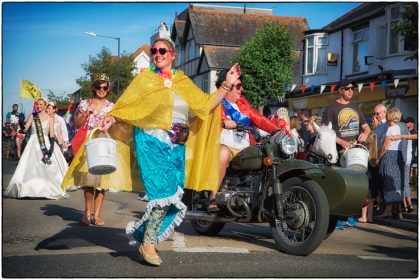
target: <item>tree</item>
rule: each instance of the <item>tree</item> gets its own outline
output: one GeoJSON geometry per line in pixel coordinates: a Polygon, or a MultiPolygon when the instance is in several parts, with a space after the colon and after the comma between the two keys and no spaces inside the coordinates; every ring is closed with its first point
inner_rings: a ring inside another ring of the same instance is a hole
{"type": "MultiPolygon", "coordinates": [[[[92,77],[105,73],[109,76],[111,84],[111,93],[107,98],[114,103],[118,99],[117,88],[117,71],[118,57],[112,56],[110,50],[104,47],[95,57],[89,55],[89,62],[81,65],[84,70],[85,70],[86,74],[75,81],[81,86],[81,98],[83,99],[91,96],[91,90],[90,86],[92,81],[92,77]]],[[[130,55],[124,52],[120,57],[120,96],[124,90],[130,83],[134,77],[132,71],[136,68],[133,60],[130,55]]]]}
{"type": "Polygon", "coordinates": [[[55,94],[53,91],[49,90],[48,89],[47,100],[49,101],[53,101],[59,109],[66,109],[68,106],[70,102],[70,94],[66,94],[64,93],[61,95],[55,94]]]}
{"type": "Polygon", "coordinates": [[[413,54],[406,58],[406,60],[410,59],[411,60],[416,59],[417,61],[418,55],[418,3],[409,3],[404,6],[404,9],[401,13],[401,20],[397,23],[392,24],[391,27],[394,30],[398,32],[398,34],[404,38],[404,44],[405,49],[412,50],[415,52],[413,54]]]}
{"type": "Polygon", "coordinates": [[[238,62],[241,66],[242,76],[242,80],[244,87],[244,94],[249,101],[255,106],[257,105],[267,97],[273,96],[284,95],[284,84],[289,83],[292,79],[292,67],[294,63],[294,47],[292,38],[284,26],[270,23],[257,30],[256,35],[242,46],[238,57],[234,58],[232,62],[238,62]]]}

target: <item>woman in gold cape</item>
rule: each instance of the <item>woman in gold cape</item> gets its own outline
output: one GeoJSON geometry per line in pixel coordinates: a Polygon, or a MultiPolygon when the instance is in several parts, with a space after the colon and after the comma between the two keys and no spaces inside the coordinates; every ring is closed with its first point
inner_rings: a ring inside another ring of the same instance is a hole
{"type": "MultiPolygon", "coordinates": [[[[118,148],[117,163],[117,172],[103,176],[103,182],[110,188],[129,191],[138,189],[141,185],[138,174],[135,162],[140,166],[142,182],[149,200],[145,213],[139,221],[128,223],[126,230],[131,245],[139,245],[139,252],[148,263],[159,266],[162,262],[153,246],[169,237],[185,216],[186,206],[181,202],[184,186],[196,190],[212,190],[218,188],[219,143],[221,116],[220,102],[236,80],[240,75],[239,65],[235,64],[230,70],[225,82],[217,91],[209,95],[203,92],[181,71],[172,70],[172,65],[175,58],[175,44],[169,39],[159,38],[152,45],[151,51],[155,67],[139,73],[116,103],[112,110],[99,126],[104,131],[108,130],[117,143],[118,148]],[[165,142],[174,120],[173,115],[182,111],[184,106],[191,114],[187,114],[186,122],[190,129],[189,138],[186,145],[165,142]],[[193,114],[194,118],[187,118],[193,114]]],[[[69,169],[72,173],[85,171],[84,151],[79,151],[69,169]]],[[[66,177],[63,186],[76,183],[66,177]]]]}

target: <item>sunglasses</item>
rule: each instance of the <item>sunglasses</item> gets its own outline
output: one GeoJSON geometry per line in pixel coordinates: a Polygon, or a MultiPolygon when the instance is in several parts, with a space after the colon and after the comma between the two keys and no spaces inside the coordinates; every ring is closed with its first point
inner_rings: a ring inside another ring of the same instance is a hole
{"type": "Polygon", "coordinates": [[[349,90],[353,90],[353,87],[343,87],[344,90],[348,91],[349,90]]]}
{"type": "Polygon", "coordinates": [[[239,84],[235,85],[231,88],[236,88],[236,90],[240,90],[243,86],[242,84],[239,84]]]}
{"type": "Polygon", "coordinates": [[[380,112],[374,112],[375,117],[376,116],[379,116],[380,114],[380,112]]]}
{"type": "Polygon", "coordinates": [[[101,89],[105,91],[106,91],[110,88],[107,86],[96,86],[96,90],[101,90],[101,89]]]}
{"type": "Polygon", "coordinates": [[[165,48],[160,48],[158,49],[153,47],[153,48],[150,49],[151,54],[154,55],[159,51],[159,52],[161,55],[165,55],[167,52],[171,52],[169,53],[175,52],[170,50],[165,48]]]}

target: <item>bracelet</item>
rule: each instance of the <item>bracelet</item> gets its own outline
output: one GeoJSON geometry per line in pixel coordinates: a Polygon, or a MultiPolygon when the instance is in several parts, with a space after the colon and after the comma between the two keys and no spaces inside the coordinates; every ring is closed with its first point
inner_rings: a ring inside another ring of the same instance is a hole
{"type": "Polygon", "coordinates": [[[230,91],[232,89],[233,85],[230,85],[230,87],[226,81],[224,81],[221,86],[222,86],[222,88],[228,91],[230,91]]]}
{"type": "Polygon", "coordinates": [[[405,135],[402,135],[402,139],[405,140],[406,139],[405,135]]]}

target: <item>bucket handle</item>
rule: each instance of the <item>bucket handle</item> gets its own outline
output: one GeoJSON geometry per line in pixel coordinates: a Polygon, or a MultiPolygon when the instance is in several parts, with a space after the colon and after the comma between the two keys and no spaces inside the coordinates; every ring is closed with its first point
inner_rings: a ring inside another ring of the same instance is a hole
{"type": "MultiPolygon", "coordinates": [[[[100,129],[97,127],[96,127],[90,132],[89,136],[89,140],[92,140],[92,136],[94,133],[95,132],[100,129]]],[[[110,138],[109,134],[107,133],[109,132],[105,132],[107,136],[107,138],[110,138]]]]}
{"type": "MultiPolygon", "coordinates": [[[[357,147],[355,146],[359,146],[366,150],[368,152],[369,152],[367,148],[363,145],[358,143],[357,143],[351,148],[357,147]]],[[[349,148],[350,147],[346,148],[343,154],[341,155],[344,156],[349,148]]]]}

